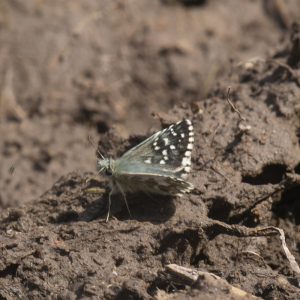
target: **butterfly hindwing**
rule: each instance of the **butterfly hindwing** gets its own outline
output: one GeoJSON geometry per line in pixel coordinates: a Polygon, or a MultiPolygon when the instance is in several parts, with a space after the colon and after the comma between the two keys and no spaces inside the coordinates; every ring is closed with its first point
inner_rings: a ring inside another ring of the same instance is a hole
{"type": "Polygon", "coordinates": [[[121,175],[117,177],[118,184],[120,184],[122,188],[125,192],[139,192],[137,191],[144,192],[154,194],[169,195],[174,196],[178,196],[190,191],[193,189],[193,185],[187,182],[182,179],[175,177],[163,176],[155,174],[128,174],[124,175],[121,175]]]}

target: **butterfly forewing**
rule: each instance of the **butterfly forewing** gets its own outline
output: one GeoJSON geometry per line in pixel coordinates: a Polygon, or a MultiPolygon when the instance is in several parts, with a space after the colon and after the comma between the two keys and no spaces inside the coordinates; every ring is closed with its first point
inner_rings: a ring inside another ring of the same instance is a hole
{"type": "Polygon", "coordinates": [[[166,128],[161,131],[156,133],[141,143],[124,154],[121,158],[116,161],[116,177],[133,175],[137,175],[144,178],[146,181],[153,180],[157,182],[157,178],[164,181],[174,181],[173,184],[181,186],[183,180],[190,171],[191,167],[191,153],[193,148],[194,138],[193,126],[190,120],[183,120],[166,128]],[[162,178],[164,177],[169,177],[169,179],[162,178]],[[150,177],[156,179],[149,179],[150,177]]]}

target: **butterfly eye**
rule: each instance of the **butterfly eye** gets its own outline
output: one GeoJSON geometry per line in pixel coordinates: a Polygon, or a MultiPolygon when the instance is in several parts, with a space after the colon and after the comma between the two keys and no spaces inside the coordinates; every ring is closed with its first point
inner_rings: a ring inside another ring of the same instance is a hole
{"type": "Polygon", "coordinates": [[[105,175],[108,176],[112,176],[112,170],[107,168],[106,170],[105,168],[105,175]]]}

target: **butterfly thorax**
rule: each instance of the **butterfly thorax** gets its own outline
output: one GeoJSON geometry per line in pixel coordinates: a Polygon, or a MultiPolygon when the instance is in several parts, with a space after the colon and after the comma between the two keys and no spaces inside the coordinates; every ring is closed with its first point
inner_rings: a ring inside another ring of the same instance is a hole
{"type": "Polygon", "coordinates": [[[115,160],[110,157],[111,158],[106,158],[97,160],[97,169],[98,173],[100,173],[106,176],[111,177],[115,172],[115,160]]]}

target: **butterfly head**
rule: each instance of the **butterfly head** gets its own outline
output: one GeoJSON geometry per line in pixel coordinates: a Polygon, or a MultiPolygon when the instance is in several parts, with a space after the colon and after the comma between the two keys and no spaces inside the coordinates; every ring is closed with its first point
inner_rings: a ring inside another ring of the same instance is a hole
{"type": "Polygon", "coordinates": [[[104,158],[102,159],[98,159],[97,162],[97,170],[99,174],[102,174],[109,177],[113,175],[115,170],[115,161],[111,158],[104,158]]]}

